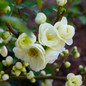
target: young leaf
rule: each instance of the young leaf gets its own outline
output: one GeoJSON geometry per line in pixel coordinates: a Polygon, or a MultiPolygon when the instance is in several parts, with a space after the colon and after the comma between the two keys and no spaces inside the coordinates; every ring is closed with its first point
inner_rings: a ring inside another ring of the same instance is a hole
{"type": "Polygon", "coordinates": [[[41,0],[37,0],[37,4],[40,11],[42,7],[42,1],[41,0]]]}
{"type": "Polygon", "coordinates": [[[25,32],[26,33],[30,36],[31,36],[31,31],[27,28],[25,24],[21,19],[14,17],[7,16],[3,16],[0,18],[4,21],[9,23],[14,27],[21,32],[25,32]]]}

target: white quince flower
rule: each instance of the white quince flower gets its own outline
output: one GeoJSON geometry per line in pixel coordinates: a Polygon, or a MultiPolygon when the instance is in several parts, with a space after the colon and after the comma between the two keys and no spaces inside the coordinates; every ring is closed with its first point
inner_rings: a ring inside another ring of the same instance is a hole
{"type": "Polygon", "coordinates": [[[35,35],[32,33],[30,38],[26,33],[22,33],[18,38],[15,44],[17,45],[15,46],[22,48],[26,48],[30,45],[34,44],[35,40],[36,42],[36,38],[35,35]]]}
{"type": "Polygon", "coordinates": [[[8,53],[8,51],[6,47],[7,46],[2,46],[0,49],[0,54],[4,57],[6,57],[8,53]]]}
{"type": "Polygon", "coordinates": [[[56,0],[57,4],[60,6],[64,6],[67,2],[67,0],[56,0]]]}
{"type": "Polygon", "coordinates": [[[35,21],[38,25],[39,24],[45,23],[47,18],[45,14],[41,12],[39,13],[38,13],[35,19],[35,21]]]}
{"type": "Polygon", "coordinates": [[[45,51],[43,47],[39,44],[34,44],[30,46],[26,49],[23,49],[16,47],[12,50],[14,51],[16,57],[24,61],[29,63],[31,68],[36,71],[40,71],[40,70],[44,69],[45,65],[45,58],[44,54],[45,56],[45,51]]]}
{"type": "Polygon", "coordinates": [[[82,76],[80,75],[74,75],[73,73],[69,73],[67,76],[67,80],[68,80],[65,85],[66,86],[81,86],[82,84],[82,76]]]}
{"type": "Polygon", "coordinates": [[[46,65],[48,63],[52,63],[57,59],[58,59],[59,54],[63,51],[64,51],[64,48],[60,50],[54,50],[50,48],[47,48],[46,51],[45,55],[46,59],[46,65]]]}
{"type": "Polygon", "coordinates": [[[45,24],[41,24],[39,28],[39,37],[38,37],[40,44],[45,45],[43,46],[47,46],[56,50],[58,50],[62,49],[65,45],[65,43],[58,38],[60,37],[58,37],[56,32],[55,31],[54,25],[53,27],[52,25],[48,23],[43,23],[45,24]]]}
{"type": "Polygon", "coordinates": [[[57,30],[56,29],[58,37],[62,40],[69,45],[70,45],[74,42],[73,41],[72,39],[75,33],[75,28],[72,26],[67,24],[67,20],[66,17],[63,17],[61,21],[56,23],[54,26],[57,30]]]}

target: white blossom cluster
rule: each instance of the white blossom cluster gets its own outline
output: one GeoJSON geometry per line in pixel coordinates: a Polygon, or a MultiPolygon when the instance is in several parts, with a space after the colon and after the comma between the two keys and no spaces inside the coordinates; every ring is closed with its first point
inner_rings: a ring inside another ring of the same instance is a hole
{"type": "Polygon", "coordinates": [[[37,71],[39,71],[45,68],[48,63],[53,63],[58,57],[60,52],[61,53],[65,48],[65,44],[70,45],[73,43],[73,39],[72,39],[75,33],[75,28],[71,25],[68,24],[66,16],[65,18],[64,16],[61,20],[61,21],[55,23],[55,25],[53,25],[49,23],[46,22],[47,17],[46,16],[44,13],[40,12],[41,13],[38,13],[35,19],[35,21],[38,25],[39,23],[39,28],[38,41],[36,41],[36,37],[33,32],[32,34],[31,32],[31,36],[29,36],[25,33],[22,33],[18,38],[15,44],[15,46],[13,50],[15,54],[15,55],[17,58],[29,63],[32,70],[37,71]]]}

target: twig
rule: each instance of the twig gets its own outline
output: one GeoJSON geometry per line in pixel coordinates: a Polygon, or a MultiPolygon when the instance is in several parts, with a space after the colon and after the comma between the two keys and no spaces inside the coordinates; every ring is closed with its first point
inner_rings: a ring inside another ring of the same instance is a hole
{"type": "Polygon", "coordinates": [[[12,32],[15,36],[16,37],[18,38],[18,35],[14,30],[11,25],[7,22],[6,21],[6,25],[8,26],[10,32],[12,32]]]}
{"type": "MultiPolygon", "coordinates": [[[[37,80],[41,80],[48,79],[61,80],[66,81],[67,80],[66,77],[60,76],[35,76],[37,77],[33,77],[37,80]]],[[[27,80],[27,77],[25,76],[20,76],[18,77],[14,76],[10,76],[9,80],[27,80]]]]}

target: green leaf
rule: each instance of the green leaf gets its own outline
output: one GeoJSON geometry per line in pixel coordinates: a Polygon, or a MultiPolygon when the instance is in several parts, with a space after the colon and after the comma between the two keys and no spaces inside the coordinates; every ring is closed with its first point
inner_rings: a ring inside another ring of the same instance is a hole
{"type": "Polygon", "coordinates": [[[2,69],[2,63],[0,61],[0,72],[2,69]]]}
{"type": "Polygon", "coordinates": [[[71,6],[77,5],[81,3],[82,0],[77,0],[73,1],[73,2],[71,6]]]}
{"type": "Polygon", "coordinates": [[[47,65],[45,69],[44,69],[47,74],[54,74],[55,73],[52,67],[51,67],[47,65]]]}
{"type": "Polygon", "coordinates": [[[5,44],[4,43],[0,43],[0,48],[4,46],[5,44]]]}
{"type": "Polygon", "coordinates": [[[40,11],[42,7],[42,1],[41,0],[37,0],[37,4],[40,11]]]}
{"type": "Polygon", "coordinates": [[[3,16],[0,18],[4,21],[9,23],[14,27],[21,32],[25,32],[26,33],[30,36],[31,36],[31,31],[27,28],[25,24],[21,19],[14,17],[7,16],[3,16]]]}
{"type": "Polygon", "coordinates": [[[80,16],[79,18],[83,24],[86,24],[86,16],[80,16]]]}
{"type": "Polygon", "coordinates": [[[0,0],[0,10],[4,10],[8,5],[8,2],[4,1],[5,0],[0,0]]]}
{"type": "Polygon", "coordinates": [[[27,7],[32,7],[37,5],[38,4],[34,1],[25,1],[22,5],[22,6],[27,7]]]}
{"type": "Polygon", "coordinates": [[[47,8],[43,10],[44,13],[48,15],[52,13],[54,11],[50,8],[47,8]]]}

